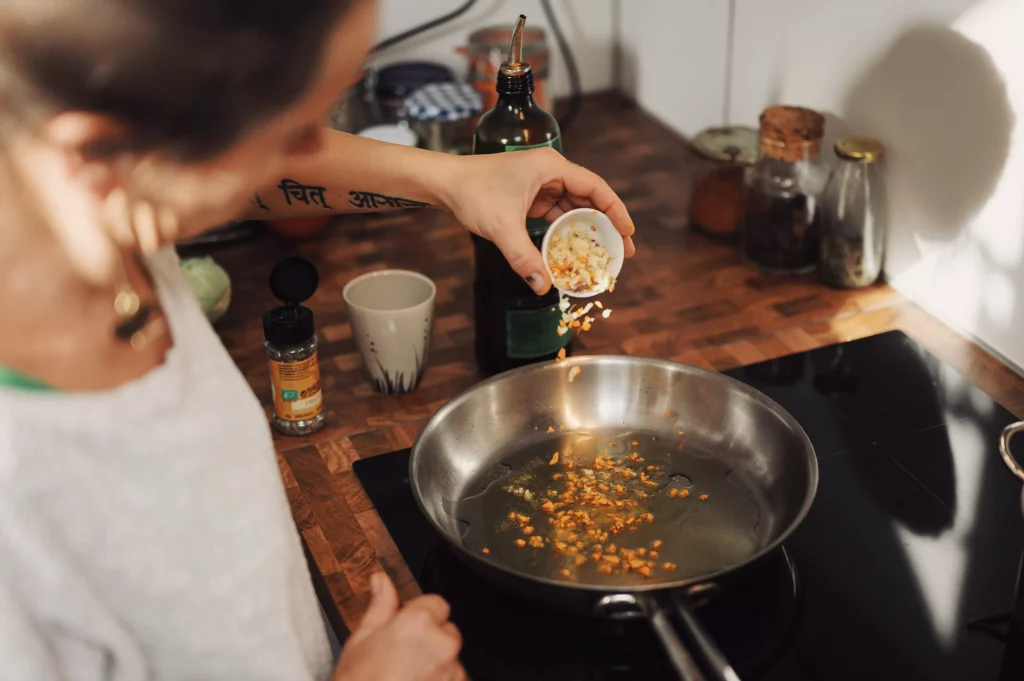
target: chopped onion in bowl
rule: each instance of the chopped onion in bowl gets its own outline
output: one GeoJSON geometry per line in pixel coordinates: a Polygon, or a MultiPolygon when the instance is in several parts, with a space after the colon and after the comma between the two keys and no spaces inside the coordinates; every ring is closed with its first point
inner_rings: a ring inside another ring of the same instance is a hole
{"type": "Polygon", "coordinates": [[[548,265],[553,277],[553,285],[560,290],[578,293],[607,291],[612,281],[612,275],[609,267],[613,256],[593,238],[596,227],[572,223],[551,236],[547,251],[548,265]]]}

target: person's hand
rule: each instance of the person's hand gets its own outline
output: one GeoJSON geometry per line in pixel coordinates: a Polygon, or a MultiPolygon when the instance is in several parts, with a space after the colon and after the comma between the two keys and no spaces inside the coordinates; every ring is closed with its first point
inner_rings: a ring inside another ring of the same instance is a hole
{"type": "Polygon", "coordinates": [[[394,585],[384,574],[378,573],[371,576],[372,599],[366,614],[345,645],[332,681],[466,681],[466,675],[457,658],[461,645],[461,636],[454,624],[448,621],[450,608],[442,598],[432,595],[421,596],[401,606],[394,585]]]}
{"type": "Polygon", "coordinates": [[[550,147],[518,152],[461,157],[456,160],[454,176],[443,177],[445,187],[441,192],[445,205],[468,230],[495,243],[515,271],[539,294],[547,293],[551,283],[541,255],[528,236],[525,219],[543,217],[550,221],[571,210],[582,207],[595,208],[605,213],[623,236],[625,257],[631,257],[635,251],[631,238],[634,226],[623,203],[607,183],[594,173],[571,162],[550,147]]]}

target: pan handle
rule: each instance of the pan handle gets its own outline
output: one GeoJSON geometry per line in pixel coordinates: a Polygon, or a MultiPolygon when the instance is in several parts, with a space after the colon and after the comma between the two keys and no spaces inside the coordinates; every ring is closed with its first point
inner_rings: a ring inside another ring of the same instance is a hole
{"type": "Polygon", "coordinates": [[[672,596],[672,600],[676,607],[676,611],[688,633],[691,637],[710,668],[715,681],[741,681],[736,672],[693,613],[686,593],[674,592],[672,596]]]}
{"type": "Polygon", "coordinates": [[[595,612],[598,616],[616,619],[625,619],[642,616],[649,620],[678,674],[681,681],[708,681],[692,655],[685,646],[670,622],[665,609],[661,607],[652,595],[644,593],[624,593],[607,595],[600,599],[595,606],[595,612]]]}
{"type": "Polygon", "coordinates": [[[599,615],[609,617],[629,617],[639,613],[647,617],[682,681],[740,681],[739,677],[692,613],[685,596],[669,598],[660,598],[648,593],[616,594],[603,597],[597,604],[596,610],[599,615]],[[684,626],[697,645],[714,674],[709,679],[674,628],[668,614],[669,609],[673,609],[679,614],[684,626]]]}
{"type": "Polygon", "coordinates": [[[1024,468],[1015,459],[1010,449],[1010,442],[1013,436],[1024,429],[1024,421],[1020,421],[1012,424],[1006,427],[1001,434],[999,447],[1001,456],[1009,469],[1020,479],[1024,482],[1024,468]]]}
{"type": "Polygon", "coordinates": [[[708,681],[706,677],[694,658],[686,647],[671,623],[665,610],[654,604],[654,612],[649,614],[650,621],[656,633],[678,673],[682,681],[708,681]]]}

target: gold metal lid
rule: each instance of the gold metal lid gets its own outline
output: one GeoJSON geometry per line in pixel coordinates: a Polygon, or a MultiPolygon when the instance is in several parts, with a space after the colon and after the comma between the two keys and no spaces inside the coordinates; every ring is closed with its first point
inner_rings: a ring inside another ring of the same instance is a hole
{"type": "Polygon", "coordinates": [[[877,140],[867,137],[845,137],[836,141],[834,148],[836,155],[845,160],[867,163],[877,162],[884,154],[884,146],[877,140]]]}
{"type": "Polygon", "coordinates": [[[525,25],[526,16],[521,14],[518,18],[513,29],[508,49],[507,59],[501,64],[500,69],[501,73],[510,76],[521,76],[531,71],[531,65],[527,62],[523,60],[523,32],[525,25]]]}
{"type": "Polygon", "coordinates": [[[737,126],[711,128],[704,130],[693,139],[693,146],[699,153],[707,158],[718,161],[749,165],[756,160],[758,149],[758,131],[749,127],[737,126]]]}

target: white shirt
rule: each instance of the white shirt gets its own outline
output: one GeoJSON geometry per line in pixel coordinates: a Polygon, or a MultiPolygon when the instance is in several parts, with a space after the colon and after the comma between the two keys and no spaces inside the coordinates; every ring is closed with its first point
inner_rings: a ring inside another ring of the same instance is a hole
{"type": "Polygon", "coordinates": [[[142,377],[113,390],[87,393],[42,392],[0,388],[0,681],[319,681],[330,676],[331,656],[305,560],[280,477],[265,412],[204,317],[170,247],[153,258],[152,270],[175,343],[163,364],[142,377]]]}

